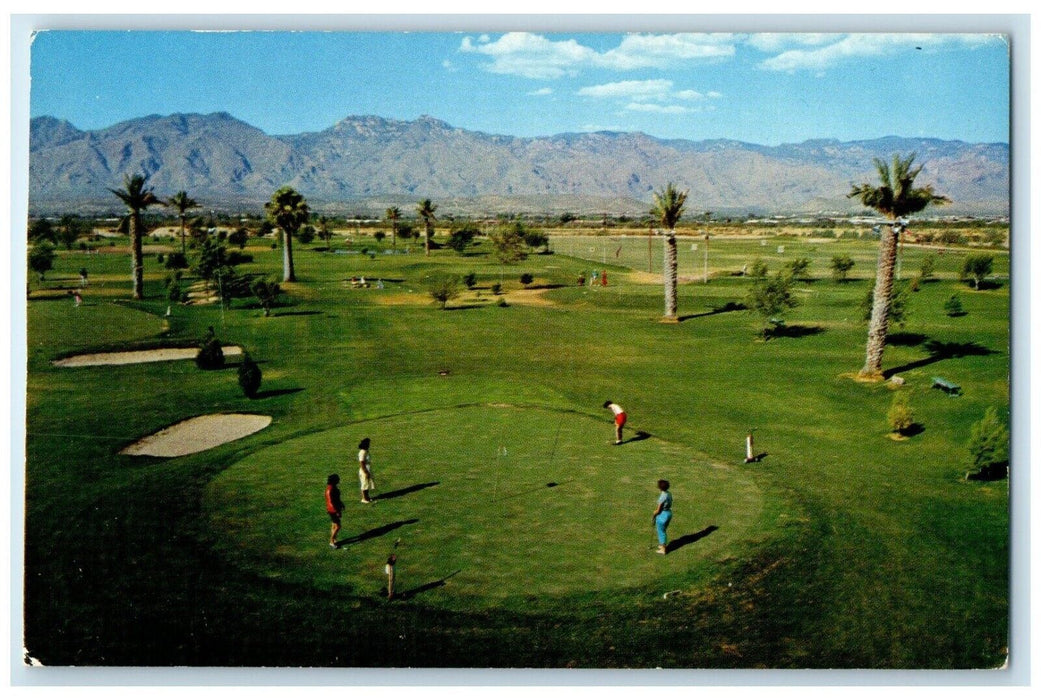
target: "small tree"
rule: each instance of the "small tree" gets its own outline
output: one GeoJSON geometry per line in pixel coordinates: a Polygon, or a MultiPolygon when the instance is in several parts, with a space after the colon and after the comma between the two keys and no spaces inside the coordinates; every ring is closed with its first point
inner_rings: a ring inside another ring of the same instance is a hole
{"type": "Polygon", "coordinates": [[[451,232],[447,245],[458,253],[463,254],[468,246],[470,245],[476,236],[480,234],[480,230],[472,224],[467,223],[461,227],[451,232]]]}
{"type": "Polygon", "coordinates": [[[854,267],[854,260],[847,254],[832,256],[831,265],[833,279],[838,282],[846,282],[849,271],[854,267]]]}
{"type": "Polygon", "coordinates": [[[56,255],[54,248],[49,242],[43,240],[34,245],[28,256],[28,262],[30,269],[37,273],[42,282],[45,278],[45,273],[52,269],[54,260],[56,255]]]}
{"type": "Polygon", "coordinates": [[[976,478],[1000,478],[1007,474],[1009,459],[1009,432],[994,406],[986,410],[984,417],[972,426],[968,448],[972,458],[974,467],[978,470],[976,478]]]}
{"type": "Polygon", "coordinates": [[[503,264],[513,264],[525,258],[526,254],[524,239],[524,225],[520,222],[512,222],[499,227],[489,235],[494,249],[496,258],[503,264]]]}
{"type": "Polygon", "coordinates": [[[534,280],[534,276],[530,273],[523,273],[520,277],[520,282],[526,287],[531,284],[534,280]]]}
{"type": "MultiPolygon", "coordinates": [[[[790,276],[781,271],[771,277],[763,276],[756,279],[749,292],[746,303],[748,307],[756,312],[775,329],[781,324],[783,313],[797,306],[799,302],[791,293],[792,280],[790,276]]],[[[769,339],[772,329],[768,326],[763,328],[762,333],[763,339],[769,339]]]]}
{"type": "Polygon", "coordinates": [[[787,265],[788,274],[794,279],[799,279],[804,277],[811,263],[810,259],[805,257],[796,258],[789,262],[787,265]]]}
{"type": "Polygon", "coordinates": [[[947,316],[952,317],[958,317],[966,315],[959,296],[957,294],[953,294],[944,302],[943,309],[947,316]]]}
{"type": "Polygon", "coordinates": [[[259,390],[262,379],[262,372],[258,364],[253,360],[248,352],[244,352],[242,361],[238,369],[238,382],[245,396],[251,399],[255,399],[259,390]]]}
{"type": "Polygon", "coordinates": [[[435,302],[440,303],[442,311],[446,308],[449,301],[459,296],[459,281],[457,277],[449,275],[439,275],[432,278],[428,284],[428,291],[430,295],[435,302]]]}
{"type": "Polygon", "coordinates": [[[271,279],[258,278],[260,279],[254,279],[250,286],[250,290],[264,309],[264,317],[270,316],[271,309],[276,305],[281,291],[279,284],[271,279]]]}
{"type": "Polygon", "coordinates": [[[893,397],[887,416],[889,426],[893,433],[903,436],[915,425],[913,412],[909,404],[908,396],[906,392],[898,392],[893,397]]]}
{"type": "Polygon", "coordinates": [[[933,276],[935,265],[935,256],[931,255],[927,255],[921,262],[919,270],[919,277],[922,281],[929,279],[933,276]]]}
{"type": "Polygon", "coordinates": [[[243,250],[248,240],[249,233],[247,229],[240,226],[230,233],[227,237],[228,244],[229,243],[236,246],[241,250],[243,250]]]}
{"type": "Polygon", "coordinates": [[[524,240],[526,245],[533,249],[541,247],[543,248],[543,252],[548,252],[549,243],[549,239],[547,235],[541,231],[536,229],[528,229],[524,234],[524,240]]]}
{"type": "Polygon", "coordinates": [[[470,272],[463,276],[462,281],[467,289],[472,289],[476,286],[477,280],[477,276],[475,272],[470,272]]]}
{"type": "Polygon", "coordinates": [[[212,327],[210,327],[206,335],[200,345],[200,349],[195,358],[195,363],[199,369],[208,370],[213,370],[222,368],[225,362],[225,358],[220,341],[216,338],[212,327]]]}
{"type": "Polygon", "coordinates": [[[994,256],[989,254],[981,254],[977,255],[970,255],[965,258],[961,271],[961,280],[971,279],[976,290],[978,291],[983,280],[992,272],[993,268],[994,256]]]}

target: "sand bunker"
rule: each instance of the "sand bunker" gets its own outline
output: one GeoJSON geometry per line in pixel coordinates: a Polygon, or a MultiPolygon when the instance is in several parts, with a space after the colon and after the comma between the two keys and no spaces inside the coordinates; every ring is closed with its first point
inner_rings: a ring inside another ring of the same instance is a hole
{"type": "Polygon", "coordinates": [[[170,426],[123,449],[120,454],[139,456],[176,457],[203,451],[247,436],[263,429],[271,423],[272,417],[252,414],[213,414],[192,418],[170,426]]]}
{"type": "MultiPolygon", "coordinates": [[[[62,367],[76,367],[106,365],[118,365],[192,359],[198,354],[198,348],[162,348],[150,350],[115,352],[78,355],[55,361],[54,365],[62,367]]],[[[241,355],[242,351],[239,346],[222,346],[224,356],[230,356],[241,355]]]]}

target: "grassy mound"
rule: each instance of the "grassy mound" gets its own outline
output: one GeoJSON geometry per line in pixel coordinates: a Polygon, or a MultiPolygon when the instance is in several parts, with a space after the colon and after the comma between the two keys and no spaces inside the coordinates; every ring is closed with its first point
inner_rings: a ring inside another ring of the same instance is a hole
{"type": "Polygon", "coordinates": [[[574,413],[505,406],[472,406],[386,418],[311,435],[263,449],[230,467],[211,484],[206,501],[214,531],[222,533],[218,547],[240,567],[263,576],[310,584],[321,590],[379,595],[383,563],[399,537],[399,590],[423,594],[425,603],[454,608],[503,603],[530,606],[532,596],[559,596],[599,589],[636,587],[653,583],[663,591],[684,586],[708,570],[707,563],[729,555],[754,523],[761,505],[761,495],[749,476],[732,467],[715,466],[685,448],[643,435],[621,446],[611,445],[611,423],[574,413]],[[677,548],[667,557],[655,556],[652,518],[658,478],[670,479],[676,504],[670,535],[677,548]],[[325,477],[339,472],[345,504],[340,551],[327,547],[329,524],[322,505],[325,477]],[[354,467],[355,446],[362,437],[371,437],[377,500],[374,505],[360,504],[354,467]]]}

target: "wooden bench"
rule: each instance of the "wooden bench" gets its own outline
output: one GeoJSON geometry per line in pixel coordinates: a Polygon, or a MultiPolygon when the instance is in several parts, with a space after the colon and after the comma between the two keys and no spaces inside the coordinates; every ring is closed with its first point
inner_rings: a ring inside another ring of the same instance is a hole
{"type": "Polygon", "coordinates": [[[948,380],[941,377],[932,377],[932,387],[940,389],[951,396],[961,396],[962,390],[960,386],[948,380]]]}

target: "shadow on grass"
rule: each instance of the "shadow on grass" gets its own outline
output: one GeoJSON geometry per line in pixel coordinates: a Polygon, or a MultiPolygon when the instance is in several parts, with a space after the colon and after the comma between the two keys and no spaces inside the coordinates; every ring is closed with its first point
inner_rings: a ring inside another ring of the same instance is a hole
{"type": "Polygon", "coordinates": [[[920,333],[897,332],[890,334],[887,338],[887,344],[895,346],[910,347],[918,346],[928,340],[928,336],[920,333]]]}
{"type": "Polygon", "coordinates": [[[739,302],[730,301],[720,306],[717,306],[706,312],[685,315],[677,317],[679,322],[683,322],[687,320],[704,317],[707,317],[724,313],[747,310],[748,307],[744,304],[739,302]]]}
{"type": "Polygon", "coordinates": [[[461,305],[447,306],[441,310],[450,312],[455,311],[478,309],[485,308],[491,304],[463,304],[461,305]]]}
{"type": "Polygon", "coordinates": [[[899,430],[899,436],[910,438],[922,434],[925,430],[924,424],[914,423],[900,432],[899,430]]]}
{"type": "Polygon", "coordinates": [[[623,445],[624,444],[641,441],[651,438],[652,436],[651,434],[644,431],[637,431],[633,436],[628,439],[623,441],[623,445]]]}
{"type": "Polygon", "coordinates": [[[887,379],[896,374],[927,366],[944,360],[974,356],[988,356],[996,352],[975,342],[960,343],[956,342],[946,342],[930,339],[925,341],[924,346],[929,355],[925,358],[918,360],[884,371],[883,376],[887,379]]]}
{"type": "Polygon", "coordinates": [[[321,311],[315,311],[288,311],[275,313],[274,311],[271,315],[271,317],[280,317],[303,316],[323,315],[325,313],[321,311]]]}
{"type": "Polygon", "coordinates": [[[253,398],[257,400],[272,398],[280,396],[289,395],[304,391],[304,388],[291,388],[289,389],[280,389],[261,391],[256,394],[253,398]]]}
{"type": "Polygon", "coordinates": [[[426,483],[417,484],[393,491],[384,493],[374,496],[373,500],[387,500],[399,497],[425,489],[439,485],[441,482],[428,482],[426,483]]]}
{"type": "Polygon", "coordinates": [[[823,333],[825,329],[820,326],[810,326],[795,324],[791,325],[779,325],[771,328],[764,331],[766,339],[779,338],[785,337],[790,338],[798,338],[817,335],[823,333]]]}
{"type": "Polygon", "coordinates": [[[408,600],[422,593],[438,588],[443,587],[449,579],[461,572],[461,568],[438,580],[424,584],[415,588],[403,592],[394,596],[394,600],[408,600]]]}
{"type": "Polygon", "coordinates": [[[714,525],[711,525],[706,528],[696,533],[682,536],[668,543],[666,551],[671,553],[687,545],[698,541],[706,537],[720,528],[714,525]]]}
{"type": "Polygon", "coordinates": [[[381,526],[367,531],[355,536],[341,539],[336,542],[337,547],[342,547],[346,545],[356,544],[382,536],[401,527],[419,522],[417,518],[408,520],[398,521],[381,526]]]}

